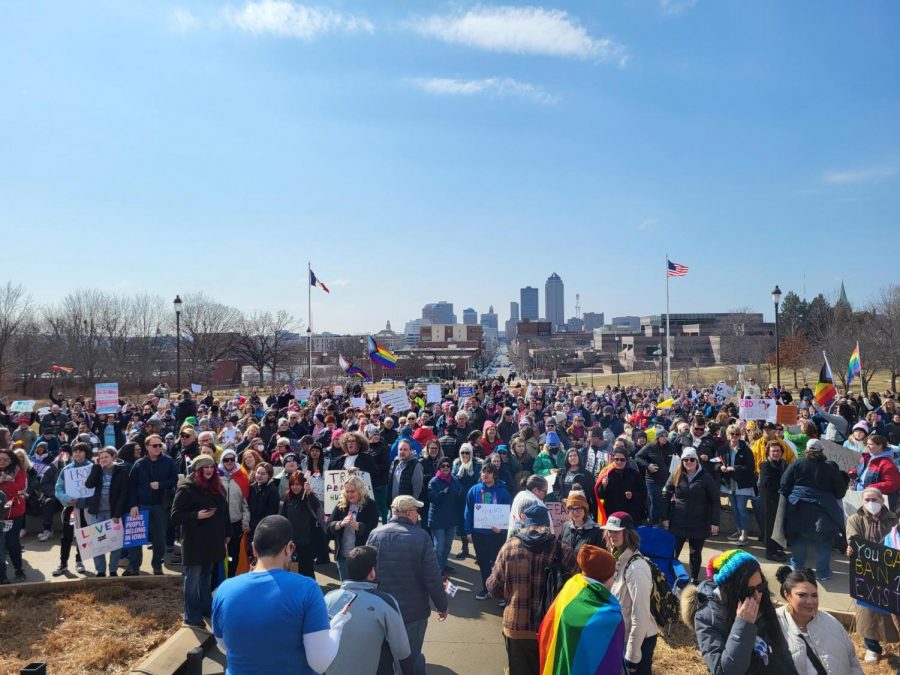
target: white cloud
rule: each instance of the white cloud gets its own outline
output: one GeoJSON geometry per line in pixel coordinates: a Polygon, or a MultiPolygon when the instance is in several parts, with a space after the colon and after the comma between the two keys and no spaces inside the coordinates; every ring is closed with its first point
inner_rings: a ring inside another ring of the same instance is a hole
{"type": "Polygon", "coordinates": [[[344,278],[339,278],[337,279],[329,280],[326,285],[330,287],[334,286],[335,287],[344,287],[351,283],[351,280],[344,278]]]}
{"type": "Polygon", "coordinates": [[[475,80],[464,80],[449,78],[416,78],[411,81],[422,90],[435,95],[454,96],[471,96],[481,94],[491,94],[501,97],[514,97],[523,98],[540,104],[554,104],[558,101],[558,97],[548,93],[540,87],[510,78],[490,78],[475,80]]]}
{"type": "Polygon", "coordinates": [[[420,34],[437,38],[446,42],[474,47],[490,51],[505,52],[520,54],[538,54],[613,62],[624,67],[627,57],[625,47],[608,38],[594,38],[564,11],[543,9],[539,7],[479,7],[460,14],[449,16],[433,16],[415,21],[410,26],[420,34]]]}
{"type": "Polygon", "coordinates": [[[651,217],[646,218],[638,224],[637,229],[644,230],[650,228],[654,226],[659,222],[657,218],[651,217]]]}
{"type": "Polygon", "coordinates": [[[196,17],[188,10],[183,8],[178,7],[171,11],[170,22],[172,26],[176,31],[184,33],[190,32],[196,29],[200,26],[200,20],[196,17]]]}
{"type": "Polygon", "coordinates": [[[663,13],[670,16],[678,15],[692,8],[697,2],[697,0],[659,0],[660,7],[663,13]]]}
{"type": "Polygon", "coordinates": [[[840,185],[845,184],[856,184],[874,182],[892,177],[898,173],[896,167],[884,166],[849,170],[828,172],[822,175],[821,181],[828,184],[840,185]]]}
{"type": "Polygon", "coordinates": [[[354,15],[292,3],[287,0],[261,0],[257,2],[247,2],[241,9],[225,8],[223,15],[226,23],[241,30],[257,35],[267,34],[309,40],[322,33],[335,32],[374,32],[374,25],[366,19],[354,15]]]}

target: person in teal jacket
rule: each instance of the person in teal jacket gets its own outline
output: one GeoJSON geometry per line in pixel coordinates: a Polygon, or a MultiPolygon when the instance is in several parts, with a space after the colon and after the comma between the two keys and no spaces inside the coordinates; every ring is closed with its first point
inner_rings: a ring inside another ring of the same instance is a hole
{"type": "Polygon", "coordinates": [[[496,527],[489,529],[474,527],[474,517],[477,506],[487,504],[502,504],[511,505],[511,495],[503,482],[497,480],[498,469],[492,463],[486,462],[481,466],[481,481],[470,488],[466,496],[465,519],[465,529],[467,534],[471,534],[475,551],[475,557],[481,573],[483,589],[475,596],[476,600],[487,600],[490,596],[486,587],[486,582],[492,571],[495,560],[506,538],[505,528],[496,527]]]}
{"type": "Polygon", "coordinates": [[[565,454],[557,432],[548,432],[546,435],[546,441],[544,447],[535,459],[533,466],[533,473],[547,478],[553,470],[558,470],[564,467],[565,459],[565,454]]]}
{"type": "MultiPolygon", "coordinates": [[[[87,459],[92,448],[88,443],[79,442],[72,445],[72,460],[61,471],[55,485],[55,496],[63,507],[62,520],[62,533],[60,551],[60,565],[52,572],[52,576],[60,576],[68,572],[68,560],[74,537],[75,527],[83,527],[87,525],[86,509],[88,505],[89,498],[79,498],[67,494],[65,490],[65,478],[72,470],[82,467],[89,467],[92,463],[87,459]],[[72,522],[73,511],[76,515],[74,526],[72,522]]],[[[82,574],[86,571],[77,544],[76,546],[76,571],[82,574]]]]}

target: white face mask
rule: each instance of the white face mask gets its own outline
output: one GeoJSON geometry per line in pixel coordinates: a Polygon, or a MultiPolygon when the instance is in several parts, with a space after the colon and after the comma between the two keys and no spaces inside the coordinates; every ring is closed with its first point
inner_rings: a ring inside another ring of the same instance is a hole
{"type": "Polygon", "coordinates": [[[867,501],[863,505],[866,510],[872,515],[876,515],[879,513],[883,506],[882,502],[874,502],[867,501]]]}

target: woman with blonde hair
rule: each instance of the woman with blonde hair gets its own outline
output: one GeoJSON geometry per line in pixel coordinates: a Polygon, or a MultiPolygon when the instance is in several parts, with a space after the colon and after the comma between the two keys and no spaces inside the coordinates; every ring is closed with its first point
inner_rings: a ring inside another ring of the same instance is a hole
{"type": "Polygon", "coordinates": [[[360,477],[351,475],[344,483],[337,505],[332,512],[327,528],[328,534],[335,542],[335,557],[341,582],[347,578],[346,557],[352,549],[365,544],[371,531],[377,527],[379,516],[377,505],[370,496],[366,484],[360,477]]]}

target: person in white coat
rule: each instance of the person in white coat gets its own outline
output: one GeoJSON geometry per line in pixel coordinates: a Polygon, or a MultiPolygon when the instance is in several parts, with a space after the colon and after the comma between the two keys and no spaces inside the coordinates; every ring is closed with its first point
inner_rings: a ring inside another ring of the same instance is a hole
{"type": "Polygon", "coordinates": [[[776,610],[776,614],[793,659],[798,675],[864,675],[851,639],[839,621],[826,612],[818,610],[818,594],[815,573],[809,569],[793,571],[786,565],[776,571],[776,577],[781,584],[781,594],[785,604],[776,610]]]}

